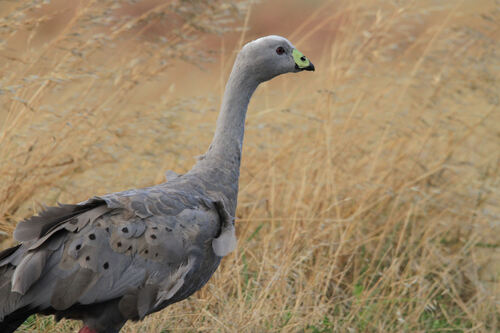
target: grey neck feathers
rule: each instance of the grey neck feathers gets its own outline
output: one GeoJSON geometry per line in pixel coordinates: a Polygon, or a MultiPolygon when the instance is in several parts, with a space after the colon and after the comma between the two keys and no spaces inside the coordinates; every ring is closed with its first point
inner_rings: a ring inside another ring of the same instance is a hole
{"type": "Polygon", "coordinates": [[[248,105],[251,97],[260,82],[252,77],[251,72],[243,64],[242,57],[238,57],[234,65],[226,86],[213,140],[206,154],[206,159],[213,158],[231,159],[236,155],[240,156],[243,142],[245,121],[248,105]]]}
{"type": "Polygon", "coordinates": [[[217,181],[231,186],[238,185],[240,163],[244,133],[244,128],[247,109],[251,97],[260,82],[254,77],[252,69],[245,65],[244,56],[240,53],[236,60],[227,83],[219,115],[217,121],[215,134],[207,152],[201,158],[193,168],[190,173],[195,174],[205,174],[215,176],[217,173],[217,181]],[[220,178],[222,172],[225,177],[220,178]]]}

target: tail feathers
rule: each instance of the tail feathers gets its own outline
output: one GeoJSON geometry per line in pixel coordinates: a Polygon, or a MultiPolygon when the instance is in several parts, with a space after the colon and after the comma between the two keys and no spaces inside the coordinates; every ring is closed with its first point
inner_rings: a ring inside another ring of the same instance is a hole
{"type": "Polygon", "coordinates": [[[31,310],[27,307],[25,307],[15,311],[2,319],[4,320],[0,321],[0,332],[4,333],[8,333],[15,332],[18,327],[31,315],[35,313],[35,311],[31,310]]]}
{"type": "Polygon", "coordinates": [[[6,266],[0,267],[0,333],[6,333],[15,332],[16,330],[29,316],[38,312],[38,308],[33,308],[19,292],[12,292],[12,277],[16,267],[9,265],[6,266]]]}
{"type": "Polygon", "coordinates": [[[9,257],[21,247],[21,244],[18,245],[10,248],[8,248],[0,252],[0,266],[3,266],[4,264],[3,262],[9,258],[7,257],[9,257]]]}
{"type": "MultiPolygon", "coordinates": [[[[18,321],[22,319],[18,315],[27,311],[18,311],[23,305],[21,304],[22,300],[22,295],[18,293],[11,291],[12,283],[11,285],[12,277],[14,271],[14,267],[10,266],[0,267],[0,332],[10,332],[5,328],[4,330],[4,325],[14,325],[18,321]]],[[[23,321],[28,315],[23,317],[23,321]]]]}

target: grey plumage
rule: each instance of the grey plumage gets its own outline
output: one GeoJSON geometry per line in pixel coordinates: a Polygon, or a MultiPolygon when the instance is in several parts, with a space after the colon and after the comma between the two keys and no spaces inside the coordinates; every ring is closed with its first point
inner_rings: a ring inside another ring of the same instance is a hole
{"type": "Polygon", "coordinates": [[[167,173],[168,182],[156,186],[97,196],[79,204],[54,206],[18,224],[13,236],[22,244],[0,253],[0,331],[12,331],[30,313],[56,314],[57,318],[81,319],[90,329],[102,332],[118,332],[128,319],[137,320],[189,296],[205,284],[217,268],[222,258],[236,248],[234,220],[237,201],[239,170],[247,105],[258,84],[282,73],[314,69],[313,65],[299,67],[292,56],[293,46],[286,39],[276,36],[269,36],[247,44],[239,54],[227,85],[214,139],[208,150],[188,173],[180,176],[172,172],[167,173]],[[278,46],[287,50],[285,56],[275,51],[278,46]]]}

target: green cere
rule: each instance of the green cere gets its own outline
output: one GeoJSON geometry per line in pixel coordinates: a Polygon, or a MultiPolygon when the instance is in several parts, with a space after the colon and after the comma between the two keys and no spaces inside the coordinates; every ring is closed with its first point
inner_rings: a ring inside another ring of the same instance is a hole
{"type": "Polygon", "coordinates": [[[307,67],[310,65],[310,61],[299,51],[297,49],[293,49],[292,54],[292,55],[297,66],[302,69],[307,67]]]}

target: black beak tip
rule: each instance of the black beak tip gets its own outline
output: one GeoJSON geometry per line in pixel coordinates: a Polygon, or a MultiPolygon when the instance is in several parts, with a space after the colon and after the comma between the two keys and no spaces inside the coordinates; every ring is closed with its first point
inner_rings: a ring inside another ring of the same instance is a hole
{"type": "Polygon", "coordinates": [[[315,71],[315,69],[314,65],[310,62],[310,64],[306,67],[301,68],[296,64],[295,63],[295,68],[299,71],[304,71],[302,70],[311,71],[315,71]]]}

